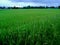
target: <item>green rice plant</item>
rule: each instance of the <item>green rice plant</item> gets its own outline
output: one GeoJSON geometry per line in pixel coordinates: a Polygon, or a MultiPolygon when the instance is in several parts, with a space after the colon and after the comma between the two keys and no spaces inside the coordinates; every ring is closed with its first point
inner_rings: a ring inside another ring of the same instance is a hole
{"type": "Polygon", "coordinates": [[[60,45],[60,9],[16,9],[18,10],[14,9],[3,9],[5,10],[1,10],[0,13],[0,44],[3,45],[60,45]]]}

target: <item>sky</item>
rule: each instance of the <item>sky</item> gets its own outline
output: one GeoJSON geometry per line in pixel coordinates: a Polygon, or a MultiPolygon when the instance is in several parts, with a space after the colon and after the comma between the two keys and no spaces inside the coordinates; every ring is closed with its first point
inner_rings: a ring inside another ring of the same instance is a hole
{"type": "Polygon", "coordinates": [[[60,0],[0,0],[0,6],[4,6],[9,7],[9,6],[14,7],[12,6],[20,7],[29,6],[27,5],[34,6],[56,6],[60,5],[60,0]]]}

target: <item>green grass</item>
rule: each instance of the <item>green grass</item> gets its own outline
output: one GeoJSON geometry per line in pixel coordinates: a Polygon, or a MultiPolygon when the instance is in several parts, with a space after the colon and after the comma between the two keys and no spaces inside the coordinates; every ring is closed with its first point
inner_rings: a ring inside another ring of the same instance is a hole
{"type": "Polygon", "coordinates": [[[5,10],[0,9],[0,44],[3,45],[60,45],[60,9],[9,9],[11,10],[7,9],[3,9],[5,10]]]}

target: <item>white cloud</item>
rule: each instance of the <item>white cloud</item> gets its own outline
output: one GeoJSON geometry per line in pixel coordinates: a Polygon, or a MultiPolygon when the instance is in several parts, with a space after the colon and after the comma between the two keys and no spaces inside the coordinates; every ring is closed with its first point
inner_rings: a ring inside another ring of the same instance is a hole
{"type": "Polygon", "coordinates": [[[47,4],[42,4],[31,2],[12,2],[8,0],[0,0],[0,6],[16,6],[21,7],[30,5],[31,6],[37,6],[42,5],[43,6],[47,4]]]}
{"type": "MultiPolygon", "coordinates": [[[[14,2],[7,0],[0,0],[0,6],[16,6],[21,7],[30,5],[31,6],[44,6],[49,5],[49,6],[53,4],[40,3],[39,1],[39,3],[35,2],[14,2]]],[[[59,5],[55,3],[54,5],[53,3],[54,6],[59,5]]]]}

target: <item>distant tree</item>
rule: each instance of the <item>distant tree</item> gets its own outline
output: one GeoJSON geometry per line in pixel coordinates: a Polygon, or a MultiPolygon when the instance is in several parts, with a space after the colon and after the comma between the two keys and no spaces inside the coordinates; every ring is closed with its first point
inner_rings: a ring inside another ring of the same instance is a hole
{"type": "Polygon", "coordinates": [[[57,7],[60,8],[60,6],[57,7]]]}
{"type": "Polygon", "coordinates": [[[2,8],[0,5],[0,10],[2,8]]]}
{"type": "Polygon", "coordinates": [[[5,7],[0,7],[0,9],[5,9],[5,7]]]}
{"type": "Polygon", "coordinates": [[[45,8],[49,8],[47,5],[45,8]]]}
{"type": "Polygon", "coordinates": [[[6,7],[3,7],[4,10],[6,7]]]}
{"type": "Polygon", "coordinates": [[[7,7],[7,9],[11,9],[11,7],[7,7]]]}
{"type": "Polygon", "coordinates": [[[41,6],[38,8],[45,8],[45,6],[41,6]]]}
{"type": "Polygon", "coordinates": [[[20,9],[20,7],[19,7],[13,6],[15,7],[9,7],[6,9],[20,9]]]}
{"type": "Polygon", "coordinates": [[[27,8],[32,8],[29,6],[31,5],[27,6],[27,8]]]}
{"type": "Polygon", "coordinates": [[[26,7],[23,8],[30,9],[32,8],[33,9],[45,8],[44,6],[37,6],[39,7],[35,6],[30,6],[30,5],[26,7]]]}
{"type": "Polygon", "coordinates": [[[56,8],[54,6],[50,6],[52,7],[48,7],[51,8],[56,8]]]}
{"type": "Polygon", "coordinates": [[[13,9],[18,9],[20,8],[15,6],[13,7],[11,8],[13,9]]]}

